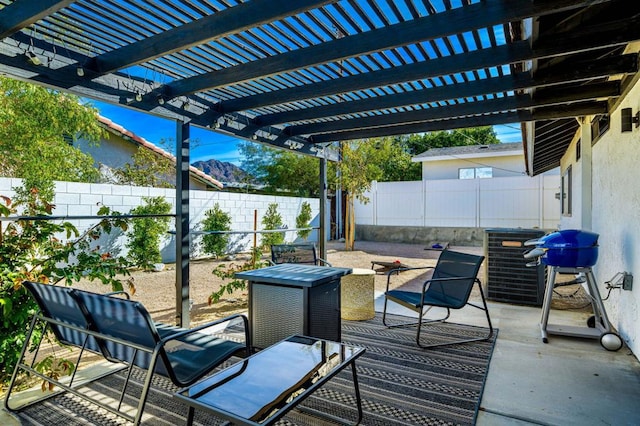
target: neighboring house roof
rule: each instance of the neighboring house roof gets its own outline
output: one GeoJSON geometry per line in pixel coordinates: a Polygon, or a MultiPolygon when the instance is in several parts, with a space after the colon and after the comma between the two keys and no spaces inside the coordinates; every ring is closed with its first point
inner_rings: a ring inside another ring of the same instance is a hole
{"type": "MultiPolygon", "coordinates": [[[[98,115],[99,122],[106,126],[108,130],[119,135],[120,136],[137,144],[153,151],[159,155],[169,159],[175,163],[177,159],[173,155],[143,138],[126,129],[122,126],[105,117],[98,115]]],[[[223,184],[214,178],[198,169],[190,165],[189,170],[191,177],[200,181],[206,185],[215,187],[219,189],[223,189],[223,184]]]]}
{"type": "Polygon", "coordinates": [[[453,158],[468,158],[491,157],[510,156],[523,154],[523,144],[519,143],[503,143],[484,145],[470,145],[430,149],[412,158],[412,162],[440,161],[443,160],[450,160],[453,158]]]}

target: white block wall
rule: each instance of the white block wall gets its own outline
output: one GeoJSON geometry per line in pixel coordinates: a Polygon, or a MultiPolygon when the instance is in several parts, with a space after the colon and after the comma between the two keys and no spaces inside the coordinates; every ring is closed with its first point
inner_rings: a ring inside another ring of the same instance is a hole
{"type": "MultiPolygon", "coordinates": [[[[305,198],[193,190],[190,193],[190,229],[195,230],[202,229],[199,225],[204,218],[207,210],[212,209],[217,202],[222,210],[229,213],[232,219],[231,227],[232,231],[245,231],[249,232],[254,230],[254,212],[257,212],[257,230],[263,230],[262,219],[270,203],[277,203],[284,225],[290,229],[296,228],[296,218],[304,201],[310,204],[312,211],[312,225],[318,226],[319,200],[314,198],[305,198]]],[[[73,216],[85,216],[96,215],[102,206],[108,206],[111,210],[125,214],[135,207],[143,204],[142,197],[164,197],[172,206],[172,214],[175,210],[175,189],[154,188],[103,184],[93,184],[69,182],[56,182],[55,209],[51,214],[55,216],[68,216],[70,221],[81,231],[91,226],[97,220],[74,220],[73,216]]],[[[15,194],[11,188],[21,186],[21,179],[0,178],[0,194],[12,198],[15,194]]],[[[168,262],[175,261],[174,237],[168,234],[162,245],[163,261],[168,262]]],[[[232,240],[236,242],[236,249],[244,251],[249,250],[253,243],[253,234],[245,235],[232,235],[232,240]]],[[[102,245],[109,244],[124,252],[126,237],[115,235],[108,241],[102,241],[102,245]]],[[[296,232],[285,232],[285,240],[289,242],[297,239],[296,232]]],[[[317,234],[314,230],[309,239],[314,242],[317,238],[317,234]]],[[[170,230],[175,231],[175,220],[170,221],[170,230]]],[[[195,236],[191,244],[198,242],[199,237],[195,236]]],[[[196,250],[192,255],[197,256],[201,254],[196,250]]],[[[258,245],[262,239],[258,234],[258,245]]]]}

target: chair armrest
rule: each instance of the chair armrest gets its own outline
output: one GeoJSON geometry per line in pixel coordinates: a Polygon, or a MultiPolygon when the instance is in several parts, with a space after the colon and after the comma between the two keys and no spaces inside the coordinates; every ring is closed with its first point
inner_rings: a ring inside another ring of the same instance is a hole
{"type": "Polygon", "coordinates": [[[387,272],[387,280],[386,291],[389,291],[390,281],[391,275],[395,273],[397,276],[400,272],[412,270],[430,269],[434,269],[434,266],[426,266],[424,267],[409,267],[399,268],[393,269],[387,272]]]}
{"type": "Polygon", "coordinates": [[[123,291],[116,291],[102,294],[105,296],[113,296],[124,295],[125,299],[129,300],[130,298],[130,296],[128,292],[121,290],[123,291]]]}
{"type": "Polygon", "coordinates": [[[427,288],[431,283],[436,282],[451,282],[474,279],[474,283],[480,283],[480,280],[476,277],[448,277],[446,278],[433,278],[428,280],[423,284],[423,288],[422,290],[423,294],[424,294],[427,288]]]}
{"type": "Polygon", "coordinates": [[[229,322],[238,318],[242,319],[245,337],[245,344],[247,351],[247,355],[250,355],[250,351],[251,345],[249,331],[248,320],[246,316],[242,314],[235,314],[230,316],[199,325],[199,326],[186,330],[180,331],[165,337],[160,340],[159,345],[164,346],[167,342],[178,339],[222,323],[229,322]]]}
{"type": "Polygon", "coordinates": [[[321,258],[316,258],[317,262],[321,262],[324,265],[330,267],[332,267],[331,263],[330,263],[327,261],[321,258]]]}

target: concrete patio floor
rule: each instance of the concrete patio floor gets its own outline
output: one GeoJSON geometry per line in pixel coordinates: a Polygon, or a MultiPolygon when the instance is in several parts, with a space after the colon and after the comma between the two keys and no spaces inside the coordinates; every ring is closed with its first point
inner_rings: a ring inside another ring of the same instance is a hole
{"type": "MultiPolygon", "coordinates": [[[[562,337],[550,335],[548,345],[542,342],[539,326],[541,308],[488,302],[493,326],[499,329],[498,337],[490,365],[477,422],[480,426],[521,425],[640,425],[640,363],[625,346],[617,352],[610,352],[601,347],[598,340],[562,337]]],[[[459,311],[453,311],[450,321],[483,326],[487,325],[481,310],[467,308],[459,311]]],[[[589,314],[552,310],[549,322],[578,325],[585,324],[589,314]]],[[[382,311],[383,297],[379,293],[376,298],[376,310],[382,311]]],[[[394,308],[394,313],[411,315],[411,311],[394,308]]]]}
{"type": "MultiPolygon", "coordinates": [[[[494,327],[500,329],[490,365],[477,422],[481,426],[526,425],[640,425],[640,361],[625,347],[616,352],[610,352],[601,347],[597,340],[565,337],[550,335],[548,345],[542,342],[539,327],[541,308],[494,302],[489,301],[489,309],[494,327]]],[[[559,324],[585,325],[589,313],[567,310],[551,310],[550,323],[559,324]]],[[[482,326],[486,325],[483,312],[472,307],[453,312],[450,321],[482,326]]],[[[0,425],[12,426],[20,424],[12,416],[0,409],[0,425]]],[[[376,311],[382,311],[383,299],[381,292],[376,293],[376,311]]],[[[392,313],[410,315],[414,313],[396,306],[392,313]]],[[[474,251],[466,247],[462,251],[474,251]]]]}

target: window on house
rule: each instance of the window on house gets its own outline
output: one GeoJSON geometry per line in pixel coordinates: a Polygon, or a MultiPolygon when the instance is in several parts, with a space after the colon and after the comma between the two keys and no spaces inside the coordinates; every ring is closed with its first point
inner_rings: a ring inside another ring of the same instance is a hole
{"type": "Polygon", "coordinates": [[[610,123],[609,116],[607,115],[598,115],[592,120],[591,125],[591,130],[592,144],[594,144],[602,135],[608,131],[610,123]]]}
{"type": "Polygon", "coordinates": [[[571,165],[565,171],[562,176],[561,181],[561,212],[563,216],[570,216],[572,208],[571,201],[571,190],[572,186],[571,181],[571,165]]]}
{"type": "Polygon", "coordinates": [[[459,179],[466,179],[487,178],[492,178],[492,167],[477,167],[475,168],[459,168],[459,179]]]}

